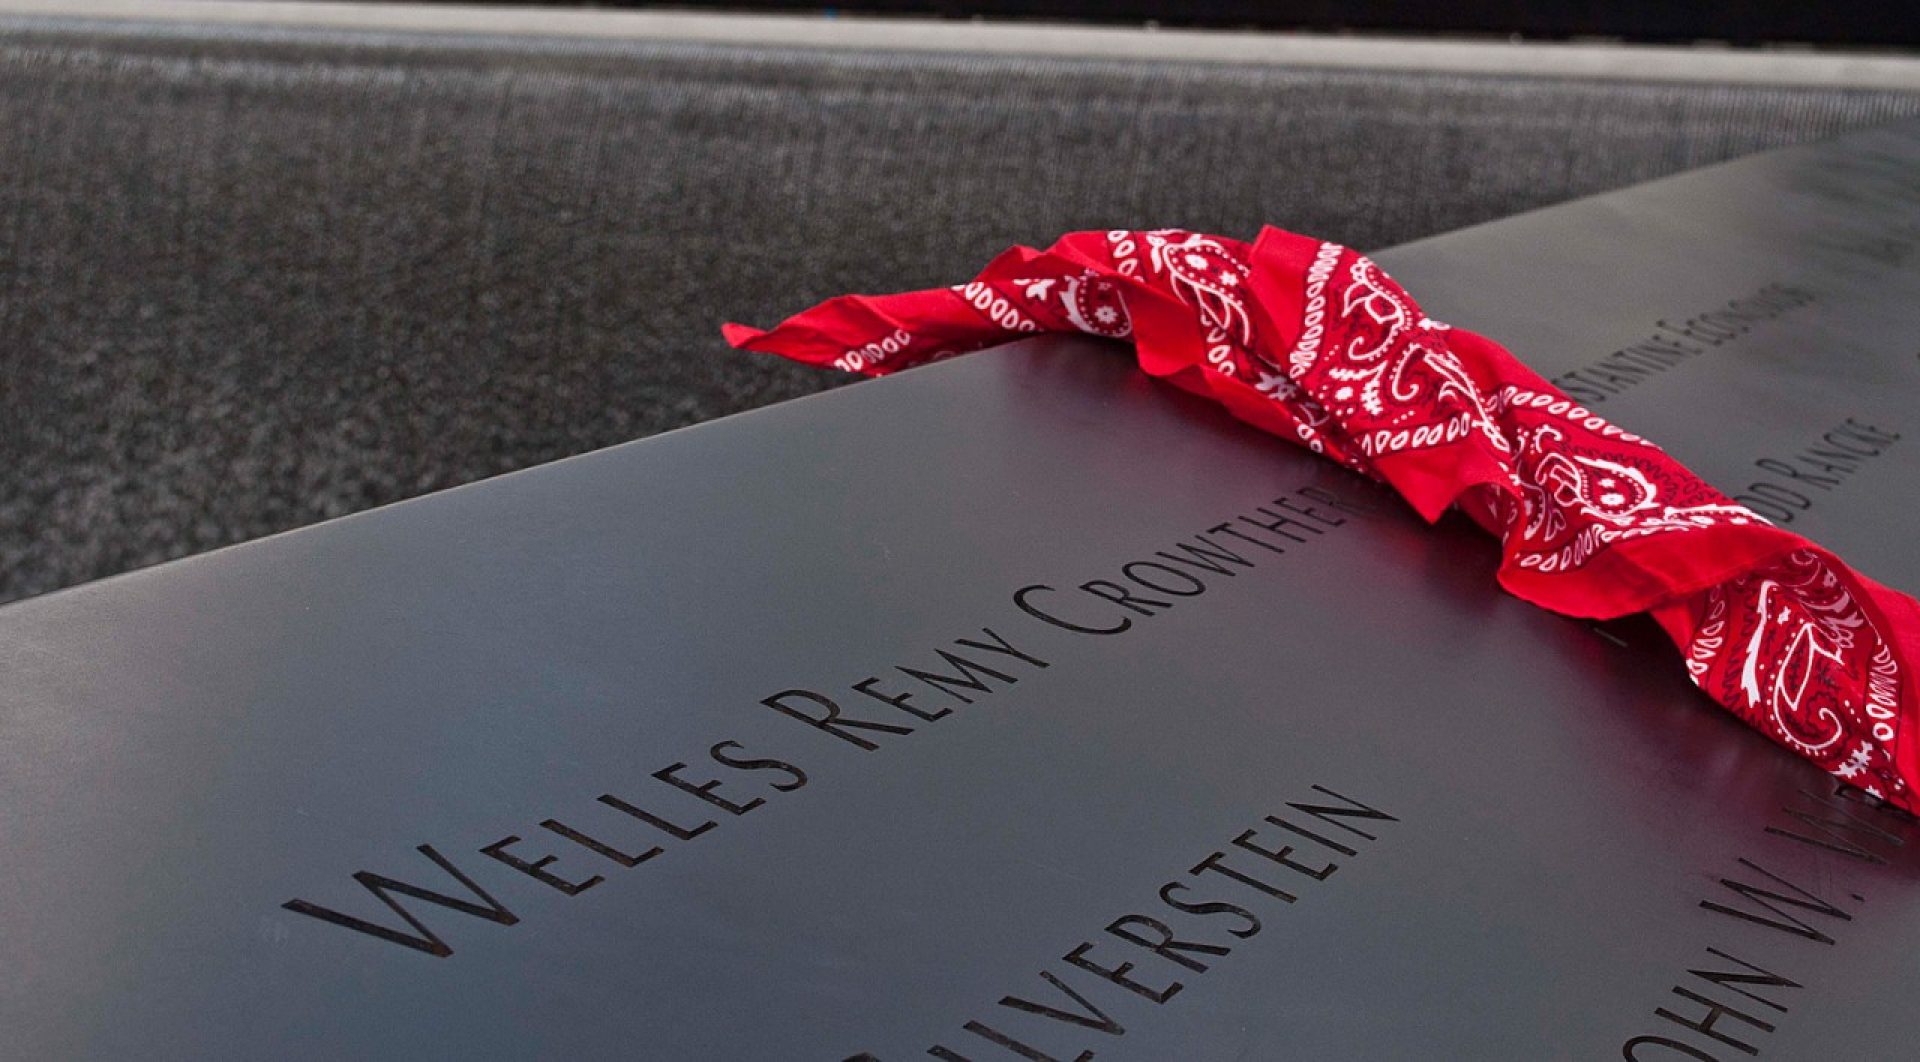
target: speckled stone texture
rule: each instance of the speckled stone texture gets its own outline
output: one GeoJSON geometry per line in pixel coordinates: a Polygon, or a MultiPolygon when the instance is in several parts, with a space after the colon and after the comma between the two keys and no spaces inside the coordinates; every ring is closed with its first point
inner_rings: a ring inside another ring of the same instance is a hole
{"type": "Polygon", "coordinates": [[[951,283],[1012,242],[1042,242],[1069,229],[1174,225],[1243,235],[1270,221],[1370,249],[1776,145],[1920,112],[1920,96],[1890,92],[1642,84],[1182,64],[161,28],[103,31],[17,22],[0,30],[0,600],[28,595],[818,390],[838,379],[723,349],[716,327],[725,318],[765,324],[830,294],[951,283]]]}

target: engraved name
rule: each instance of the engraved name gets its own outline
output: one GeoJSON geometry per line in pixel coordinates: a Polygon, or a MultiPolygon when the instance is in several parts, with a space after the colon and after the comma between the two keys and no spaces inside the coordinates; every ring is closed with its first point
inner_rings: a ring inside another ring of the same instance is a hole
{"type": "MultiPolygon", "coordinates": [[[[1152,1014],[1266,928],[1264,919],[1308,897],[1380,837],[1374,831],[1399,822],[1397,816],[1315,783],[1312,796],[1287,803],[1159,887],[1151,901],[1110,921],[1100,932],[1076,943],[1036,975],[1041,984],[1002,996],[988,1020],[969,1018],[960,1028],[971,1040],[958,1042],[974,1051],[980,1043],[1033,1062],[1093,1062],[1097,1049],[1058,1047],[1069,1036],[1096,1034],[1110,1041],[1125,1036],[1131,1013],[1152,1014]]],[[[972,1062],[969,1056],[943,1042],[925,1051],[943,1062],[972,1062]]],[[[879,1055],[862,1051],[845,1062],[882,1062],[879,1055]]]]}
{"type": "MultiPolygon", "coordinates": [[[[1791,971],[1806,948],[1833,947],[1867,897],[1841,883],[1847,863],[1806,877],[1784,874],[1772,857],[1738,858],[1698,907],[1715,918],[1714,929],[1745,927],[1746,933],[1702,947],[1702,956],[1688,965],[1642,1031],[1621,1043],[1621,1056],[1629,1062],[1725,1062],[1764,1055],[1767,1041],[1791,1015],[1803,986],[1791,971]]],[[[1905,843],[1914,818],[1852,787],[1838,784],[1830,794],[1803,791],[1763,833],[1774,842],[1810,847],[1851,860],[1860,868],[1886,866],[1905,843]]]]}
{"type": "Polygon", "coordinates": [[[1833,491],[1903,437],[1900,432],[1870,424],[1857,417],[1848,417],[1796,452],[1757,458],[1753,464],[1765,474],[1732,498],[1777,523],[1791,523],[1799,513],[1809,510],[1824,493],[1833,491]]]}
{"type": "Polygon", "coordinates": [[[1724,306],[1675,322],[1659,320],[1648,337],[1599,357],[1584,367],[1554,376],[1551,382],[1568,395],[1590,405],[1598,404],[1682,363],[1706,353],[1749,332],[1756,324],[1767,322],[1816,301],[1816,294],[1808,289],[1772,282],[1749,296],[1729,300],[1724,306]]]}
{"type": "MultiPolygon", "coordinates": [[[[1153,628],[1155,619],[1270,561],[1305,547],[1375,507],[1356,493],[1305,485],[1163,548],[1072,584],[1028,584],[1012,593],[1008,618],[889,666],[866,669],[843,687],[787,687],[759,700],[759,705],[798,725],[796,740],[812,740],[811,755],[865,755],[906,741],[1050,668],[1029,640],[1049,630],[1102,639],[1153,628]]],[[[458,861],[430,843],[416,848],[433,869],[404,878],[362,869],[350,876],[378,905],[361,904],[361,914],[302,897],[285,901],[283,909],[403,949],[445,959],[455,951],[445,934],[422,917],[430,907],[498,927],[518,926],[522,919],[495,881],[577,897],[693,843],[709,843],[725,823],[759,811],[807,786],[812,775],[784,750],[776,754],[731,736],[706,743],[649,773],[644,782],[582,798],[535,826],[516,828],[458,861]]]]}

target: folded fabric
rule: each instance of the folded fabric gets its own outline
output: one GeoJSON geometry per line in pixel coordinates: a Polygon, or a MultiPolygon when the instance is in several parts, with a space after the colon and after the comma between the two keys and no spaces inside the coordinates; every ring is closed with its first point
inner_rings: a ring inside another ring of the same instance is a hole
{"type": "Polygon", "coordinates": [[[1393,487],[1429,522],[1454,506],[1501,540],[1500,584],[1527,601],[1565,615],[1603,619],[1649,611],[1679,647],[1691,680],[1723,707],[1839,778],[1909,811],[1920,811],[1920,754],[1910,737],[1920,705],[1912,668],[1920,661],[1920,603],[1855,571],[1834,554],[1734,503],[1653,445],[1582,408],[1488,338],[1433,320],[1368,258],[1336,244],[1267,227],[1254,244],[1181,230],[1082,232],[1066,235],[1045,251],[1012,247],[966,285],[898,294],[834,298],[767,331],[728,324],[724,335],[733,346],[876,376],[1041,332],[1080,332],[1130,342],[1144,371],[1218,402],[1238,418],[1393,487]]]}

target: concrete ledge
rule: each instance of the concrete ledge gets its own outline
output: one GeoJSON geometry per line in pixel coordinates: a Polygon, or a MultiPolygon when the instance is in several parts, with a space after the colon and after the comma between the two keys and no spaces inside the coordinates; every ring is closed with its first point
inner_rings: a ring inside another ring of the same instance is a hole
{"type": "Polygon", "coordinates": [[[1116,59],[1155,59],[1459,73],[1920,91],[1920,57],[1805,51],[1735,51],[1725,48],[1395,39],[1219,31],[939,21],[935,20],[409,4],[258,2],[254,0],[0,0],[0,33],[47,26],[102,22],[453,34],[961,53],[1116,59]]]}

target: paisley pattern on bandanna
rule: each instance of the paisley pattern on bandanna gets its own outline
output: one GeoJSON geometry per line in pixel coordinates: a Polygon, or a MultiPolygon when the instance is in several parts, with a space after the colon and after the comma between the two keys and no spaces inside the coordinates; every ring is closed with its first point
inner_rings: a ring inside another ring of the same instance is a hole
{"type": "Polygon", "coordinates": [[[1079,332],[1129,341],[1143,370],[1215,400],[1239,418],[1393,487],[1429,522],[1456,506],[1501,541],[1500,582],[1510,593],[1564,615],[1603,619],[1649,611],[1681,649],[1689,677],[1714,700],[1778,742],[1853,785],[1911,811],[1920,811],[1920,755],[1912,723],[1920,709],[1920,603],[1859,574],[1829,552],[1734,503],[1653,445],[1578,405],[1489,339],[1433,320],[1369,259],[1339,245],[1269,228],[1253,243],[1179,230],[1084,232],[1066,235],[1045,251],[1011,248],[963,286],[882,296],[842,296],[765,331],[728,324],[729,343],[814,364],[877,375],[1041,332],[1079,332]]]}

